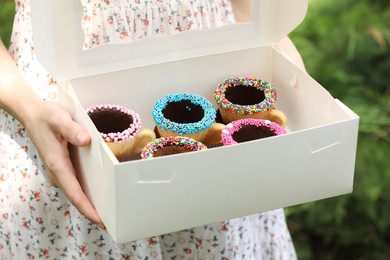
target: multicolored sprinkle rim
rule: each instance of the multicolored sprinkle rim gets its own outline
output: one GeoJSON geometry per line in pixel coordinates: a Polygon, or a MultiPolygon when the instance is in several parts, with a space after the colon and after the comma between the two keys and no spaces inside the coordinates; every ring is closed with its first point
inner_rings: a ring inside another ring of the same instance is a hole
{"type": "Polygon", "coordinates": [[[200,95],[189,93],[178,93],[176,94],[169,94],[158,100],[156,102],[153,108],[152,113],[154,120],[156,124],[161,126],[163,130],[170,131],[179,134],[194,134],[202,131],[209,128],[215,120],[216,116],[216,112],[211,102],[207,100],[207,99],[200,95]],[[174,122],[164,117],[163,112],[168,103],[173,102],[179,102],[185,100],[189,100],[192,104],[201,106],[204,111],[204,117],[200,121],[192,123],[180,123],[174,122]]]}
{"type": "Polygon", "coordinates": [[[128,128],[121,132],[117,132],[105,133],[100,132],[101,137],[107,142],[113,142],[118,143],[127,141],[131,139],[140,131],[142,124],[140,117],[137,113],[123,106],[114,104],[101,104],[93,106],[86,109],[87,114],[90,115],[97,111],[112,110],[116,110],[121,113],[132,116],[132,124],[130,124],[128,128]]]}
{"type": "Polygon", "coordinates": [[[266,111],[273,107],[274,104],[278,99],[276,90],[267,81],[255,78],[243,77],[230,77],[218,85],[215,91],[214,96],[217,103],[220,108],[226,109],[231,111],[232,113],[245,115],[250,114],[254,114],[259,112],[266,111]],[[265,98],[263,101],[257,104],[249,105],[244,105],[234,104],[228,100],[225,96],[226,90],[231,87],[238,86],[240,85],[250,87],[255,87],[260,90],[264,91],[265,98]]]}
{"type": "Polygon", "coordinates": [[[287,133],[287,131],[283,127],[276,123],[268,120],[258,119],[254,119],[251,118],[247,119],[242,119],[234,121],[226,125],[221,134],[221,141],[224,146],[236,144],[238,143],[233,139],[233,134],[239,131],[243,126],[247,125],[251,125],[259,127],[266,127],[268,128],[277,135],[282,135],[287,133]]]}
{"type": "Polygon", "coordinates": [[[204,144],[191,138],[183,136],[170,136],[168,137],[164,137],[158,138],[153,141],[148,143],[143,149],[141,153],[141,158],[144,159],[149,159],[154,158],[153,155],[155,151],[164,147],[169,146],[180,146],[192,151],[195,151],[206,150],[207,148],[204,144]]]}

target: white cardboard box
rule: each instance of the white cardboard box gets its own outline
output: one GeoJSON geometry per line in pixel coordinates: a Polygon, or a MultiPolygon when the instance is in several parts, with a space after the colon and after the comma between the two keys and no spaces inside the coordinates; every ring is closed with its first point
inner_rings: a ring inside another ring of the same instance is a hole
{"type": "Polygon", "coordinates": [[[60,101],[73,115],[75,120],[84,126],[91,132],[93,139],[90,147],[77,149],[73,158],[85,190],[115,241],[124,242],[179,230],[255,213],[345,194],[352,192],[359,117],[329,93],[307,74],[291,63],[285,55],[279,51],[275,44],[299,24],[305,16],[308,0],[255,0],[253,24],[234,24],[215,30],[185,33],[172,37],[143,40],[132,44],[107,46],[82,52],[81,5],[78,0],[32,1],[33,32],[37,56],[43,65],[59,80],[61,85],[60,101]],[[288,126],[289,134],[240,144],[235,146],[214,148],[206,151],[161,157],[151,160],[141,160],[119,163],[102,140],[93,124],[84,111],[85,107],[101,103],[116,103],[129,107],[140,114],[144,127],[153,128],[154,124],[151,114],[151,109],[155,101],[168,93],[189,92],[202,94],[216,105],[212,95],[217,84],[230,76],[248,76],[264,79],[272,83],[279,93],[277,108],[285,112],[289,119],[288,126]]]}

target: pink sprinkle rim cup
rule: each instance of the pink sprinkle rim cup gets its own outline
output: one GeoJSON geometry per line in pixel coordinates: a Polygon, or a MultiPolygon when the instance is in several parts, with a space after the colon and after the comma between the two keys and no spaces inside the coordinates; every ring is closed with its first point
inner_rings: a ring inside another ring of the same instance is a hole
{"type": "MultiPolygon", "coordinates": [[[[224,146],[232,145],[240,143],[233,139],[234,132],[235,133],[236,133],[241,130],[243,126],[248,126],[265,127],[269,129],[269,131],[275,134],[270,136],[269,137],[287,134],[287,132],[285,128],[274,122],[268,120],[260,119],[254,119],[251,118],[247,119],[240,119],[227,124],[221,133],[221,141],[224,146]]],[[[257,139],[252,139],[255,140],[257,139]]]]}

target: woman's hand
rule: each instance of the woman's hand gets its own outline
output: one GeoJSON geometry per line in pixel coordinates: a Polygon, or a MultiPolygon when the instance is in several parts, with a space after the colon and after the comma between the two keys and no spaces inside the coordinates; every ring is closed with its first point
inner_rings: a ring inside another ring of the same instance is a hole
{"type": "Polygon", "coordinates": [[[91,221],[104,228],[103,224],[98,214],[84,193],[76,177],[75,171],[70,159],[68,149],[68,143],[78,146],[85,146],[90,144],[91,138],[87,131],[71,119],[70,114],[57,103],[48,101],[44,101],[38,97],[28,84],[24,80],[18,68],[0,39],[0,107],[4,109],[18,120],[26,129],[32,141],[36,147],[45,165],[48,176],[52,183],[61,189],[78,211],[91,221]]]}
{"type": "Polygon", "coordinates": [[[44,163],[49,179],[55,186],[60,188],[68,198],[73,205],[87,218],[98,225],[103,228],[103,224],[96,211],[84,193],[78,181],[71,161],[69,157],[68,143],[78,146],[86,146],[90,144],[91,138],[87,131],[71,119],[70,114],[58,104],[54,102],[46,101],[42,101],[36,106],[35,111],[31,111],[30,115],[25,117],[24,124],[31,139],[39,152],[40,156],[44,163]]]}

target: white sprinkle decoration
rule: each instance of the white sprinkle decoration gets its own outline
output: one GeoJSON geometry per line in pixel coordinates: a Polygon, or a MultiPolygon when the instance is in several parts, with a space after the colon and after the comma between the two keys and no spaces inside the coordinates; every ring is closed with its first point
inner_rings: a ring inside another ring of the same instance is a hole
{"type": "Polygon", "coordinates": [[[113,133],[99,133],[106,142],[123,142],[133,138],[138,133],[141,128],[142,124],[140,117],[136,112],[125,107],[119,105],[107,104],[99,104],[94,106],[93,106],[86,109],[87,114],[91,114],[97,111],[102,110],[113,109],[125,114],[131,116],[133,120],[133,121],[132,125],[131,123],[128,128],[121,132],[113,133]]]}

